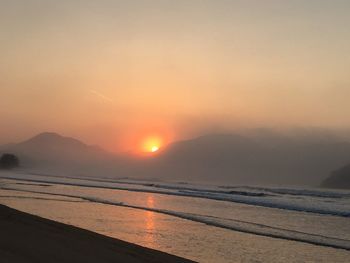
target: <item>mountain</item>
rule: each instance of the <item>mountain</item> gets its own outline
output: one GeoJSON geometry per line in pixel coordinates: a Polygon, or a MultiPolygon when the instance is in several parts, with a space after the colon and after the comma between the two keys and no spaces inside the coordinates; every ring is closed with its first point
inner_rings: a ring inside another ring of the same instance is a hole
{"type": "Polygon", "coordinates": [[[246,136],[235,134],[222,134],[202,136],[191,140],[176,142],[170,145],[157,157],[145,162],[140,171],[150,176],[170,179],[223,182],[246,184],[301,184],[316,185],[326,178],[331,170],[347,161],[350,156],[350,143],[342,141],[337,138],[322,137],[318,138],[310,137],[276,136],[272,133],[258,136],[246,136]]]}
{"type": "Polygon", "coordinates": [[[324,187],[328,188],[345,189],[350,189],[350,164],[347,165],[337,170],[333,171],[329,177],[322,182],[321,186],[324,187]]]}
{"type": "Polygon", "coordinates": [[[79,171],[79,173],[83,173],[88,170],[95,171],[97,167],[102,168],[109,166],[112,161],[116,157],[112,154],[96,146],[87,145],[80,141],[69,137],[64,137],[56,133],[46,132],[35,136],[25,141],[15,144],[11,144],[0,147],[0,152],[7,152],[15,154],[19,157],[22,167],[38,169],[53,169],[57,171],[79,171]]]}
{"type": "Polygon", "coordinates": [[[20,157],[22,167],[43,171],[54,171],[58,173],[78,175],[91,175],[105,177],[129,177],[141,179],[157,178],[162,180],[191,181],[238,184],[318,185],[335,169],[350,160],[350,143],[333,136],[325,136],[318,134],[286,136],[273,132],[264,131],[247,134],[212,134],[188,140],[174,142],[160,150],[157,154],[149,156],[139,157],[128,154],[115,155],[95,146],[89,146],[76,139],[62,136],[55,133],[43,133],[21,143],[9,145],[6,149],[0,151],[14,153],[20,157]]]}
{"type": "Polygon", "coordinates": [[[10,149],[15,152],[20,153],[31,156],[36,158],[45,159],[53,159],[51,158],[65,159],[69,160],[73,158],[83,159],[98,158],[105,158],[110,154],[96,146],[90,146],[85,144],[80,141],[73,138],[68,137],[64,137],[56,133],[46,132],[38,135],[25,141],[11,146],[10,149]]]}

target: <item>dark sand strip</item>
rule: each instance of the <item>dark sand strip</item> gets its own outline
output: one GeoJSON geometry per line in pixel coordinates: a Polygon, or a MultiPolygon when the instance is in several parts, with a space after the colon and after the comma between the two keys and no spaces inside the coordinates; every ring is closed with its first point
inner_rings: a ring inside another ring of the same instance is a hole
{"type": "Polygon", "coordinates": [[[0,205],[0,259],[1,263],[45,263],[57,262],[62,263],[87,263],[91,262],[102,263],[106,262],[137,263],[184,263],[193,261],[184,259],[158,251],[146,248],[130,243],[104,236],[93,232],[21,212],[2,205],[0,205]]]}

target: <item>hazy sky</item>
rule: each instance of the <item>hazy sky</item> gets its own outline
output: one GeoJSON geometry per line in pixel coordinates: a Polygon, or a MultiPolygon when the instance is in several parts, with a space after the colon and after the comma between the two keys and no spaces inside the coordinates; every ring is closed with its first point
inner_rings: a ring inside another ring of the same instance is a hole
{"type": "Polygon", "coordinates": [[[129,1],[105,0],[0,0],[0,89],[1,93],[0,118],[0,143],[22,139],[43,131],[53,131],[80,138],[89,143],[98,143],[112,150],[133,148],[136,140],[149,134],[161,134],[167,140],[177,139],[208,132],[235,129],[239,127],[272,127],[305,126],[339,128],[350,128],[350,1],[330,0],[244,0],[240,1],[210,0],[167,0],[129,1]]]}

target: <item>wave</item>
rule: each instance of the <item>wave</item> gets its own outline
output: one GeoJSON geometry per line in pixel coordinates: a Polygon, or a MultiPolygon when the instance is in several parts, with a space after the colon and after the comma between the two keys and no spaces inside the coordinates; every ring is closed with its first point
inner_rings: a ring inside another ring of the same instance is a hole
{"type": "Polygon", "coordinates": [[[186,185],[158,183],[124,180],[114,181],[110,180],[106,181],[100,179],[72,178],[54,176],[50,176],[23,174],[10,174],[7,176],[3,174],[0,177],[6,179],[11,179],[41,183],[46,183],[76,186],[108,189],[151,193],[209,199],[258,206],[302,212],[304,212],[345,217],[350,217],[350,203],[348,199],[348,193],[340,192],[322,192],[323,197],[319,199],[314,190],[282,189],[245,186],[245,190],[235,190],[229,189],[225,191],[217,187],[211,187],[198,185],[194,186],[186,185]],[[334,196],[342,196],[342,198],[325,198],[325,196],[331,194],[334,196]],[[273,194],[263,194],[267,192],[273,192],[273,194]],[[285,194],[294,193],[290,196],[285,194]],[[282,191],[284,194],[277,194],[282,191]],[[304,196],[313,194],[311,196],[304,196]]]}
{"type": "Polygon", "coordinates": [[[350,240],[336,238],[302,232],[264,225],[245,221],[215,217],[216,216],[194,214],[154,208],[132,205],[121,202],[116,202],[99,198],[87,196],[66,194],[49,193],[42,191],[37,191],[18,189],[10,187],[2,187],[2,189],[41,194],[73,198],[77,198],[81,200],[102,204],[129,208],[153,212],[172,216],[183,219],[201,223],[212,226],[235,231],[257,235],[268,237],[281,239],[301,242],[340,249],[344,249],[350,251],[350,240]]]}
{"type": "Polygon", "coordinates": [[[270,192],[270,193],[287,195],[304,196],[318,197],[325,198],[348,198],[350,197],[350,193],[338,192],[326,190],[321,191],[321,190],[300,189],[280,188],[255,187],[251,186],[219,186],[220,188],[227,189],[238,189],[243,188],[258,191],[270,192]]]}
{"type": "Polygon", "coordinates": [[[344,217],[350,217],[350,203],[348,199],[350,194],[343,192],[336,192],[307,190],[254,187],[247,186],[242,190],[243,187],[236,187],[238,190],[229,189],[226,191],[219,187],[211,187],[199,185],[190,185],[163,183],[155,183],[142,181],[118,180],[104,180],[98,179],[76,178],[27,174],[10,174],[7,176],[0,173],[0,178],[33,182],[96,188],[152,193],[196,198],[200,198],[245,204],[250,205],[280,209],[344,217]],[[343,198],[326,198],[326,196],[340,196],[343,198]],[[270,195],[265,193],[270,191],[270,195]],[[321,194],[323,198],[318,198],[321,194]]]}
{"type": "Polygon", "coordinates": [[[191,186],[191,184],[187,182],[167,183],[157,183],[147,180],[147,181],[139,179],[119,178],[115,179],[100,177],[102,178],[86,177],[60,176],[56,175],[51,175],[36,173],[32,173],[30,174],[39,176],[70,179],[83,180],[95,182],[110,183],[115,183],[127,185],[135,185],[158,188],[167,189],[179,190],[202,191],[231,194],[236,194],[250,196],[267,196],[275,194],[288,195],[306,196],[326,198],[350,198],[350,192],[346,190],[322,189],[323,190],[318,189],[292,188],[265,187],[257,186],[251,186],[237,185],[231,186],[227,185],[223,186],[216,186],[200,185],[196,184],[191,186]],[[228,189],[226,190],[219,190],[221,189],[228,189]],[[215,190],[211,189],[214,187],[215,190]]]}

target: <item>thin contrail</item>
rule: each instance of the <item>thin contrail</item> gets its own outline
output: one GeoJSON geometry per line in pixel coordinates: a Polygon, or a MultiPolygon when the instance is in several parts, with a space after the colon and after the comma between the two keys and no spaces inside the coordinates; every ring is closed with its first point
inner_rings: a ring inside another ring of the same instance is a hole
{"type": "Polygon", "coordinates": [[[94,94],[99,97],[106,101],[112,102],[113,100],[110,98],[106,96],[95,90],[90,90],[91,93],[94,94]]]}

